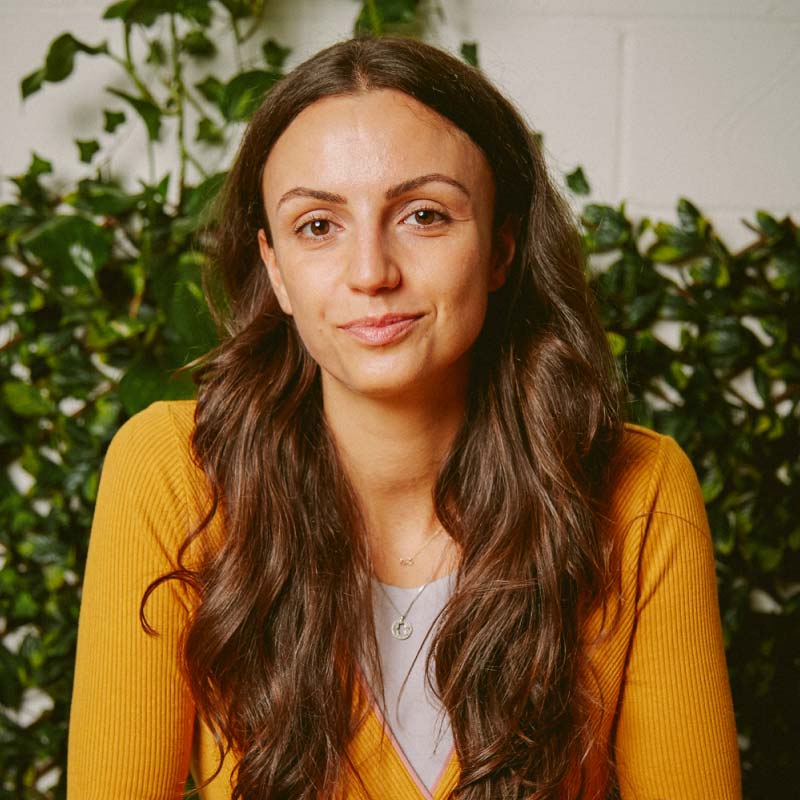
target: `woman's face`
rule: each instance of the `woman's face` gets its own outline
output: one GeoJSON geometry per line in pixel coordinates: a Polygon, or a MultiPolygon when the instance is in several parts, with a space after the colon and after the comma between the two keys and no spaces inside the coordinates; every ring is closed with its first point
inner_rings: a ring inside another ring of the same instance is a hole
{"type": "Polygon", "coordinates": [[[478,147],[459,128],[409,96],[391,89],[325,98],[302,111],[275,143],[263,172],[263,197],[272,235],[271,247],[263,231],[258,232],[261,255],[283,311],[292,316],[306,348],[320,366],[324,397],[344,391],[379,397],[466,386],[470,350],[484,322],[489,292],[504,284],[515,244],[508,224],[493,237],[494,182],[488,162],[478,147]],[[394,321],[380,319],[387,315],[398,315],[394,321]]]}

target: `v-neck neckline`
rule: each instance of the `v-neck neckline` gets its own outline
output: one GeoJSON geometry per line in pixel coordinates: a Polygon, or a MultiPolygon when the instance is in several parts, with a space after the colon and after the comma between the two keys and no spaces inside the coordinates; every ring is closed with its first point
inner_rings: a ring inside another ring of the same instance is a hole
{"type": "Polygon", "coordinates": [[[456,784],[460,769],[454,745],[450,748],[450,752],[432,790],[428,789],[411,764],[388,723],[384,718],[380,708],[360,666],[358,670],[359,690],[364,693],[369,707],[369,714],[357,738],[368,731],[368,726],[372,723],[376,729],[372,732],[378,736],[382,747],[381,733],[385,732],[389,746],[388,750],[391,764],[393,764],[398,775],[402,774],[407,789],[413,791],[422,800],[444,800],[456,784]]]}

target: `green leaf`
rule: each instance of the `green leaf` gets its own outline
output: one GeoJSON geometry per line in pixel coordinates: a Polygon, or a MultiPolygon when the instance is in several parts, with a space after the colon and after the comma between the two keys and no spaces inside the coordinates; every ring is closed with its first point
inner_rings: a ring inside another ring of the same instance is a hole
{"type": "Polygon", "coordinates": [[[756,218],[758,225],[767,237],[776,238],[782,234],[782,229],[780,223],[768,213],[762,210],[758,210],[756,213],[756,218]]]}
{"type": "Polygon", "coordinates": [[[678,294],[668,293],[664,296],[660,311],[661,317],[666,320],[685,321],[692,321],[697,322],[702,316],[688,298],[678,294]]]}
{"type": "Polygon", "coordinates": [[[149,28],[155,23],[159,16],[172,14],[176,13],[205,25],[211,23],[211,12],[209,0],[123,0],[113,4],[106,9],[103,16],[104,19],[120,19],[129,24],[139,24],[149,28]]]}
{"type": "Polygon", "coordinates": [[[221,5],[224,6],[233,19],[241,19],[253,15],[254,7],[251,0],[220,0],[221,5]]]}
{"type": "Polygon", "coordinates": [[[146,63],[151,64],[158,67],[163,66],[167,63],[167,52],[162,42],[158,39],[154,39],[149,42],[149,50],[146,60],[145,58],[146,63]]]}
{"type": "Polygon", "coordinates": [[[30,209],[25,206],[10,204],[0,206],[0,236],[8,236],[29,227],[36,219],[36,214],[30,209]]]}
{"type": "Polygon", "coordinates": [[[233,78],[225,87],[221,101],[221,109],[227,120],[234,121],[246,121],[258,107],[268,91],[281,76],[277,73],[272,71],[253,70],[241,73],[233,78]]]}
{"type": "Polygon", "coordinates": [[[655,262],[667,264],[675,262],[685,257],[684,251],[680,248],[674,245],[666,243],[659,243],[651,247],[647,252],[648,257],[655,262]]]}
{"type": "Polygon", "coordinates": [[[26,417],[39,417],[51,413],[54,407],[52,403],[42,395],[39,389],[28,383],[21,381],[8,381],[2,385],[2,392],[5,402],[10,410],[19,416],[26,417]]]}
{"type": "Polygon", "coordinates": [[[660,290],[653,292],[636,295],[633,299],[627,306],[625,310],[625,316],[628,323],[631,327],[638,327],[646,320],[652,317],[655,311],[659,308],[663,294],[660,290]]]}
{"type": "Polygon", "coordinates": [[[139,358],[131,364],[119,384],[118,388],[119,396],[128,415],[132,415],[163,397],[167,376],[164,371],[149,358],[139,358]]]}
{"type": "Polygon", "coordinates": [[[148,100],[135,97],[119,90],[109,87],[107,91],[130,104],[133,109],[137,112],[144,122],[148,132],[148,138],[154,141],[159,139],[161,120],[161,113],[160,109],[148,100]]]}
{"type": "Polygon", "coordinates": [[[22,78],[20,85],[21,95],[23,99],[24,99],[38,91],[42,87],[45,77],[45,70],[41,68],[22,78]]]}
{"type": "Polygon", "coordinates": [[[620,247],[630,239],[631,227],[623,212],[606,205],[590,204],[583,209],[582,219],[588,230],[589,247],[592,252],[602,252],[620,247]]]}
{"type": "Polygon", "coordinates": [[[614,332],[607,331],[606,335],[613,357],[619,357],[626,351],[627,342],[624,336],[614,332]]]}
{"type": "Polygon", "coordinates": [[[137,0],[119,0],[119,2],[114,3],[106,8],[103,14],[103,19],[122,19],[129,23],[134,22],[138,22],[141,24],[148,25],[155,21],[155,16],[147,21],[132,18],[133,14],[132,7],[137,4],[137,0]]]}
{"type": "Polygon", "coordinates": [[[33,152],[30,165],[28,169],[28,174],[37,178],[42,175],[47,174],[51,174],[53,170],[52,162],[39,156],[33,152]]]}
{"type": "Polygon", "coordinates": [[[126,118],[124,112],[108,110],[103,110],[105,121],[104,126],[104,130],[109,133],[113,133],[119,126],[125,122],[126,118]]]}
{"type": "Polygon", "coordinates": [[[66,199],[79,209],[100,215],[106,215],[119,216],[135,208],[141,200],[141,194],[130,194],[118,186],[107,182],[85,179],[79,182],[77,193],[66,199]]]}
{"type": "Polygon", "coordinates": [[[703,499],[705,503],[709,503],[719,496],[724,488],[725,483],[724,476],[717,465],[713,464],[706,472],[701,481],[701,487],[703,499]]]}
{"type": "Polygon", "coordinates": [[[60,279],[66,285],[94,284],[94,274],[110,257],[112,234],[84,217],[74,216],[55,216],[34,229],[21,239],[21,244],[42,262],[43,266],[60,279]]]}
{"type": "MultiPolygon", "coordinates": [[[[668,264],[683,260],[699,253],[703,247],[704,241],[701,235],[694,229],[688,230],[662,222],[657,224],[654,229],[657,240],[647,251],[647,256],[655,262],[668,264]]],[[[685,208],[678,212],[683,214],[682,222],[688,222],[692,217],[692,213],[685,208]]]]}
{"type": "Polygon", "coordinates": [[[19,190],[20,197],[34,207],[46,205],[49,199],[47,193],[38,180],[41,175],[52,172],[52,164],[34,153],[29,167],[25,174],[12,178],[19,190]]]}
{"type": "Polygon", "coordinates": [[[35,533],[29,533],[23,541],[17,547],[18,554],[25,559],[41,565],[49,565],[63,563],[67,554],[64,544],[56,540],[51,536],[35,533]]]}
{"type": "Polygon", "coordinates": [[[712,321],[707,332],[700,339],[700,346],[709,359],[712,366],[728,370],[743,361],[753,352],[754,336],[735,319],[731,318],[723,318],[712,321]]]}
{"type": "Polygon", "coordinates": [[[227,173],[215,173],[198,185],[187,190],[185,197],[184,216],[175,220],[172,229],[173,235],[176,240],[183,240],[207,222],[207,216],[213,207],[213,202],[224,182],[227,173]]]}
{"type": "Polygon", "coordinates": [[[119,396],[127,414],[131,415],[159,399],[178,399],[194,397],[194,387],[190,376],[186,373],[176,377],[170,369],[166,368],[153,359],[142,356],[132,363],[118,386],[119,396]]]}
{"type": "Polygon", "coordinates": [[[354,25],[354,35],[382,35],[392,33],[402,33],[409,34],[418,33],[419,21],[417,17],[419,0],[373,0],[373,2],[364,2],[360,13],[354,25]]]}
{"type": "Polygon", "coordinates": [[[224,140],[224,136],[222,131],[213,121],[208,118],[202,118],[198,124],[196,136],[196,141],[201,141],[213,144],[221,144],[224,140]]]}
{"type": "Polygon", "coordinates": [[[42,86],[44,82],[61,82],[73,72],[75,55],[80,52],[92,55],[109,53],[105,42],[95,46],[89,45],[77,39],[69,33],[65,33],[54,39],[50,46],[45,61],[44,67],[25,77],[21,83],[21,91],[23,99],[38,91],[42,86]]]}
{"type": "Polygon", "coordinates": [[[97,140],[74,140],[79,150],[80,160],[84,163],[90,163],[93,157],[100,149],[100,147],[97,140]]]}
{"type": "Polygon", "coordinates": [[[12,614],[18,619],[31,619],[35,618],[39,610],[39,606],[31,594],[26,591],[22,591],[14,598],[12,614]]]}
{"type": "Polygon", "coordinates": [[[210,0],[178,0],[174,5],[176,8],[177,13],[204,26],[210,25],[213,17],[210,0]]]}
{"type": "Polygon", "coordinates": [[[800,290],[800,254],[796,253],[792,254],[788,253],[784,254],[780,253],[774,258],[775,275],[770,277],[769,282],[772,287],[779,290],[790,290],[796,293],[800,290]]]}
{"type": "Polygon", "coordinates": [[[202,214],[207,208],[210,203],[216,198],[222,186],[227,175],[225,172],[219,172],[210,176],[187,192],[186,210],[187,214],[198,215],[202,214]]]}
{"type": "Polygon", "coordinates": [[[587,195],[592,191],[581,166],[579,166],[572,172],[566,175],[567,185],[572,192],[577,195],[587,195]]]}
{"type": "Polygon", "coordinates": [[[267,64],[272,70],[279,71],[282,69],[286,59],[291,52],[291,48],[281,46],[275,39],[269,37],[262,45],[262,50],[263,56],[267,64]]]}
{"type": "Polygon", "coordinates": [[[225,91],[225,86],[220,80],[213,76],[208,76],[202,81],[194,85],[205,99],[221,108],[225,91]]]}
{"type": "MultiPolygon", "coordinates": [[[[16,708],[21,704],[23,688],[20,678],[17,660],[5,646],[0,646],[0,704],[8,708],[16,708]]],[[[7,568],[1,574],[10,573],[11,569],[7,568]]]]}
{"type": "Polygon", "coordinates": [[[699,230],[702,226],[702,216],[697,208],[686,198],[680,198],[677,208],[677,213],[679,221],[680,227],[685,230],[695,232],[699,230]]]}
{"type": "Polygon", "coordinates": [[[191,31],[185,35],[181,43],[182,48],[191,55],[197,58],[211,58],[216,54],[217,49],[213,42],[208,38],[202,30],[197,29],[191,31]]]}
{"type": "Polygon", "coordinates": [[[772,386],[771,379],[757,363],[753,368],[753,378],[756,389],[765,406],[768,407],[772,404],[772,386]]]}
{"type": "Polygon", "coordinates": [[[195,281],[182,281],[175,287],[171,304],[168,310],[168,323],[180,340],[182,353],[181,363],[186,363],[190,360],[208,351],[218,343],[215,327],[204,300],[202,290],[195,281]]]}
{"type": "Polygon", "coordinates": [[[694,284],[700,286],[712,285],[718,288],[723,288],[729,285],[730,281],[730,273],[727,264],[716,256],[704,256],[697,261],[692,263],[689,269],[689,273],[694,284]]]}
{"type": "Polygon", "coordinates": [[[783,560],[783,547],[779,546],[761,546],[756,552],[762,570],[768,573],[776,570],[783,560]]]}
{"type": "Polygon", "coordinates": [[[478,61],[478,46],[477,42],[465,42],[467,41],[461,43],[460,49],[460,53],[464,61],[468,64],[476,68],[479,66],[478,61]]]}
{"type": "Polygon", "coordinates": [[[684,369],[683,365],[678,361],[674,361],[670,363],[669,374],[673,386],[680,391],[684,391],[687,387],[689,382],[689,378],[684,369]]]}

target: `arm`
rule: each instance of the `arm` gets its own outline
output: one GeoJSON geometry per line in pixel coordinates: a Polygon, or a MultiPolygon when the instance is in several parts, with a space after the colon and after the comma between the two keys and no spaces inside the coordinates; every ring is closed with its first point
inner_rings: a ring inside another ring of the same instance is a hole
{"type": "Polygon", "coordinates": [[[636,619],[625,675],[615,741],[615,755],[622,800],[738,800],[741,796],[739,765],[735,725],[720,624],[713,549],[699,485],[690,461],[673,440],[663,437],[650,493],[652,505],[641,548],[636,619]]]}
{"type": "Polygon", "coordinates": [[[81,606],[68,747],[68,800],[163,800],[181,798],[189,766],[194,715],[191,699],[178,668],[179,637],[188,615],[186,599],[172,581],[157,588],[146,606],[147,619],[160,635],[154,638],[145,633],[139,622],[139,605],[148,583],[173,567],[172,560],[186,532],[187,517],[184,481],[187,442],[179,439],[166,404],[157,403],[130,419],[114,436],[104,462],[88,551],[81,606]]]}

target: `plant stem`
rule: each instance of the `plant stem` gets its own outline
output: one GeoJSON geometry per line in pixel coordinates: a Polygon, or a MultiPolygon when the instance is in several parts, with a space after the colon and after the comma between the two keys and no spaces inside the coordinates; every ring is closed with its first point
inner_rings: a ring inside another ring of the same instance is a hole
{"type": "Polygon", "coordinates": [[[238,26],[237,21],[233,13],[230,13],[231,27],[235,42],[235,55],[238,72],[241,72],[244,68],[241,52],[241,48],[243,41],[243,39],[238,26]]]}
{"type": "Polygon", "coordinates": [[[121,59],[117,56],[111,54],[112,59],[120,64],[141,94],[143,98],[148,100],[160,109],[160,105],[156,100],[138,74],[134,65],[132,56],[130,36],[131,32],[131,26],[127,24],[124,27],[124,42],[125,58],[121,59]]]}
{"type": "Polygon", "coordinates": [[[208,172],[198,159],[193,155],[190,152],[186,151],[186,157],[189,162],[195,167],[203,178],[208,178],[208,172]]]}
{"type": "Polygon", "coordinates": [[[202,117],[208,116],[201,104],[184,83],[184,98],[198,113],[202,117]]]}
{"type": "Polygon", "coordinates": [[[188,156],[185,140],[185,108],[184,101],[185,89],[182,76],[182,65],[179,52],[180,44],[177,34],[175,15],[170,14],[170,32],[172,43],[172,55],[173,81],[172,92],[176,105],[176,110],[178,122],[177,134],[179,155],[178,199],[177,203],[178,209],[182,208],[183,198],[186,180],[186,168],[188,156]]]}

